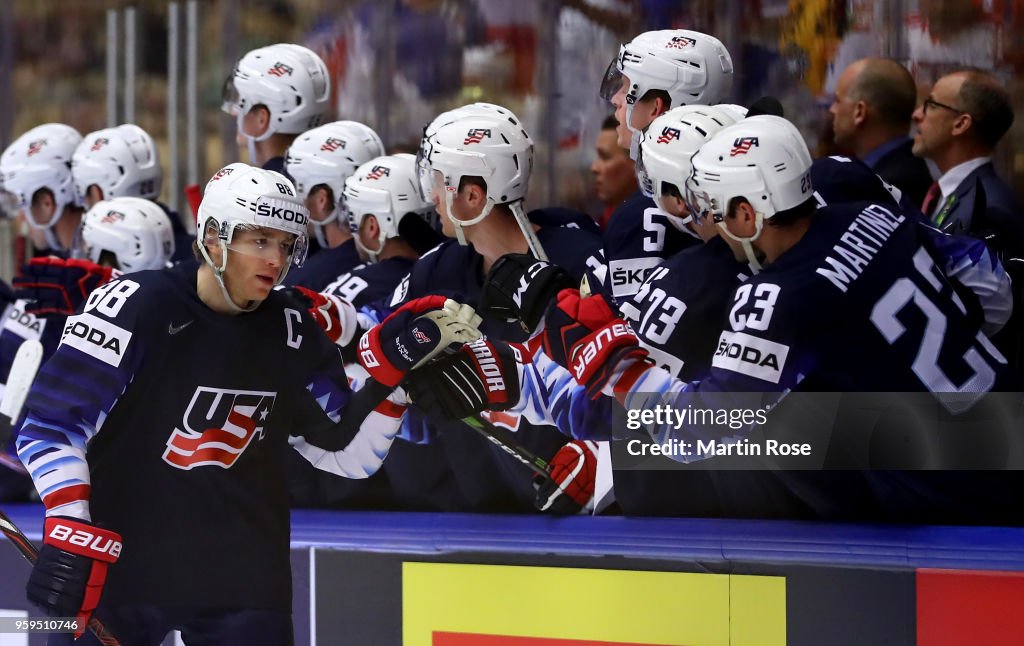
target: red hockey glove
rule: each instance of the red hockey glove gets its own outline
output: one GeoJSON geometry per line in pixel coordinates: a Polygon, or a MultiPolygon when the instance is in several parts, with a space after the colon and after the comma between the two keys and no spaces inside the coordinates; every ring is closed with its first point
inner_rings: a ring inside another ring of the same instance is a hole
{"type": "Polygon", "coordinates": [[[560,515],[576,514],[588,506],[594,496],[597,468],[597,445],[590,441],[573,440],[561,448],[550,461],[551,480],[537,478],[538,489],[535,504],[539,510],[560,515]]]}
{"type": "Polygon", "coordinates": [[[578,383],[585,385],[591,397],[597,397],[620,361],[629,358],[645,358],[648,352],[640,347],[638,339],[626,322],[614,312],[602,296],[596,295],[581,298],[578,290],[563,290],[559,295],[558,303],[548,312],[543,340],[544,351],[556,362],[569,369],[578,383]]]}
{"type": "Polygon", "coordinates": [[[337,296],[314,291],[301,286],[296,286],[295,289],[307,304],[308,310],[315,321],[324,331],[333,343],[338,343],[342,334],[342,311],[343,305],[337,296]]]}
{"type": "Polygon", "coordinates": [[[99,528],[85,521],[62,517],[48,517],[44,524],[44,541],[26,587],[28,599],[54,616],[78,616],[80,628],[75,637],[81,636],[101,596],[106,577],[108,564],[116,563],[122,548],[121,536],[115,532],[99,528]]]}
{"type": "Polygon", "coordinates": [[[13,279],[12,284],[15,290],[15,297],[27,300],[26,312],[36,315],[59,314],[70,315],[75,313],[93,290],[121,274],[117,270],[80,259],[67,260],[54,257],[33,259],[21,268],[21,274],[13,279]]]}
{"type": "Polygon", "coordinates": [[[410,370],[425,363],[449,346],[455,348],[480,337],[478,327],[480,320],[472,308],[445,297],[436,295],[415,299],[406,303],[363,335],[359,342],[357,355],[360,363],[377,382],[393,387],[399,384],[410,370]]]}
{"type": "Polygon", "coordinates": [[[519,365],[523,363],[524,348],[500,341],[481,339],[463,346],[458,352],[430,363],[410,373],[404,384],[411,400],[429,416],[459,419],[485,411],[501,411],[510,409],[519,401],[520,391],[519,365]]]}

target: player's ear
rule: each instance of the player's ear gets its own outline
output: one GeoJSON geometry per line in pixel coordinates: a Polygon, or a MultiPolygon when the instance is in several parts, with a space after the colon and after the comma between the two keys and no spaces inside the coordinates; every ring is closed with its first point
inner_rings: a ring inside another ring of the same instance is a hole
{"type": "Polygon", "coordinates": [[[257,104],[250,109],[246,116],[246,132],[253,136],[258,137],[264,134],[269,127],[271,115],[269,110],[264,104],[257,104]]]}

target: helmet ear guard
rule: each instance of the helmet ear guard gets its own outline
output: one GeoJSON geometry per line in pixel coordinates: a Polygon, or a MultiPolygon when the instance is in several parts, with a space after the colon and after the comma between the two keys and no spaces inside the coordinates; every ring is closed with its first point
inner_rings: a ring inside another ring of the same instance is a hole
{"type": "Polygon", "coordinates": [[[240,128],[240,132],[255,141],[263,140],[276,133],[297,134],[320,125],[329,107],[330,83],[328,71],[322,59],[310,49],[298,45],[281,43],[253,50],[241,58],[223,87],[222,110],[236,117],[240,126],[245,115],[256,105],[265,105],[270,114],[270,123],[266,132],[258,136],[250,135],[240,128]]]}
{"type": "Polygon", "coordinates": [[[344,197],[350,213],[352,227],[357,233],[355,240],[357,247],[367,254],[371,262],[375,262],[387,239],[400,235],[399,226],[402,220],[411,214],[425,214],[433,209],[432,203],[424,201],[420,194],[415,157],[409,153],[375,158],[361,165],[345,182],[344,197]],[[367,215],[374,215],[379,225],[377,249],[369,249],[361,240],[358,230],[367,215]]]}
{"type": "Polygon", "coordinates": [[[50,230],[61,216],[67,206],[82,206],[75,188],[71,167],[74,152],[82,140],[80,133],[68,125],[56,123],[47,123],[31,129],[20,136],[5,150],[0,158],[0,177],[4,190],[16,196],[21,208],[29,210],[33,197],[40,189],[47,189],[53,196],[55,210],[48,222],[37,222],[31,217],[25,218],[29,225],[46,231],[48,242],[56,249],[61,248],[50,230]]]}
{"type": "Polygon", "coordinates": [[[154,199],[159,196],[163,177],[157,148],[151,136],[143,129],[133,124],[125,124],[112,128],[108,128],[89,133],[75,150],[72,163],[72,170],[78,199],[84,202],[89,188],[94,185],[98,186],[105,200],[127,196],[154,199]]]}
{"type": "Polygon", "coordinates": [[[692,156],[692,170],[685,187],[688,206],[695,217],[713,216],[727,236],[743,243],[752,266],[758,266],[749,245],[759,237],[764,221],[779,213],[795,208],[814,198],[810,172],[812,164],[810,153],[800,133],[792,123],[783,118],[771,115],[761,115],[747,118],[719,131],[692,156]],[[740,238],[729,230],[725,221],[726,212],[733,199],[741,196],[749,202],[757,217],[757,232],[750,238],[740,238]]]}
{"type": "Polygon", "coordinates": [[[117,260],[118,268],[127,273],[149,269],[157,269],[166,266],[175,250],[174,234],[169,218],[160,206],[150,200],[134,197],[122,197],[97,202],[83,217],[81,238],[85,255],[93,262],[98,262],[104,251],[112,253],[117,260]]]}

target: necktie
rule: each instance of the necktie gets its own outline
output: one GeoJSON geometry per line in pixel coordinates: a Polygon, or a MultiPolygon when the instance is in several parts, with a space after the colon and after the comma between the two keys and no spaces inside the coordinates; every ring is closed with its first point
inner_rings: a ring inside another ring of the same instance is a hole
{"type": "Polygon", "coordinates": [[[941,195],[941,191],[938,183],[934,181],[927,191],[921,206],[922,213],[930,218],[941,195]]]}

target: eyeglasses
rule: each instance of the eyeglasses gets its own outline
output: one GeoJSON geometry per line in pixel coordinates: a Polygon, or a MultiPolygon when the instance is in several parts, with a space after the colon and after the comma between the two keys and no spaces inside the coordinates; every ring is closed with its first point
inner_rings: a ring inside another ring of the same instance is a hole
{"type": "Polygon", "coordinates": [[[927,113],[931,107],[937,107],[949,110],[959,115],[967,114],[967,112],[946,104],[936,101],[932,98],[928,98],[923,101],[922,112],[927,113]]]}

